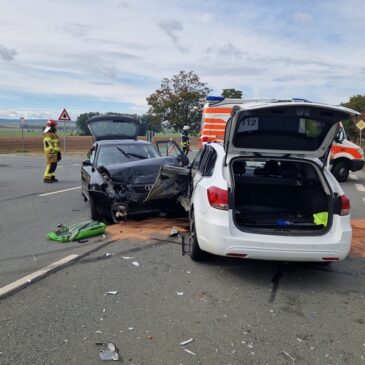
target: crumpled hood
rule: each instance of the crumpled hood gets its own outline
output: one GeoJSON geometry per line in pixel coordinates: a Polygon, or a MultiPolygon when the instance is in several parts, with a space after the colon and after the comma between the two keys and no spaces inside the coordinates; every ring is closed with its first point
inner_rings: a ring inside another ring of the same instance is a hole
{"type": "Polygon", "coordinates": [[[179,166],[179,162],[176,157],[169,156],[167,157],[161,157],[128,162],[128,163],[108,165],[104,166],[105,170],[109,173],[112,179],[112,183],[117,184],[124,184],[141,185],[152,184],[155,182],[156,178],[159,173],[161,165],[179,166]]]}

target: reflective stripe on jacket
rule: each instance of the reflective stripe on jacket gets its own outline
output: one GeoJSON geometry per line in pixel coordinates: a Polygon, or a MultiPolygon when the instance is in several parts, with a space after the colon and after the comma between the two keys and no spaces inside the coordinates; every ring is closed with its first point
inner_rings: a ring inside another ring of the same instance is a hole
{"type": "Polygon", "coordinates": [[[59,139],[56,133],[50,132],[46,132],[48,133],[44,133],[43,138],[44,152],[49,153],[55,153],[60,151],[60,144],[59,139]]]}

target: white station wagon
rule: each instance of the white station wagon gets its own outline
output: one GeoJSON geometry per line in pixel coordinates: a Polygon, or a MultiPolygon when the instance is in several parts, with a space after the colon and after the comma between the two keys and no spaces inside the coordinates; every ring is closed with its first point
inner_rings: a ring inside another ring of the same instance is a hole
{"type": "Polygon", "coordinates": [[[147,199],[155,199],[162,195],[175,194],[189,211],[191,233],[189,243],[189,250],[192,260],[200,260],[206,257],[206,253],[250,259],[330,262],[344,259],[350,251],[352,232],[350,221],[350,201],[326,166],[331,145],[339,128],[339,122],[359,113],[347,108],[303,101],[258,101],[234,107],[231,117],[227,123],[224,143],[207,143],[198,154],[189,169],[164,166],[147,199]]]}

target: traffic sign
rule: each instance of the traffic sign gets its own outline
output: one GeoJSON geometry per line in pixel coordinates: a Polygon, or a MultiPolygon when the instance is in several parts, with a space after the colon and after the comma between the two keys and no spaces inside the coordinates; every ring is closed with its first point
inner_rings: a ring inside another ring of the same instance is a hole
{"type": "Polygon", "coordinates": [[[63,121],[71,121],[71,119],[66,109],[63,109],[63,110],[59,118],[58,119],[58,120],[63,121]]]}
{"type": "Polygon", "coordinates": [[[357,128],[361,131],[362,130],[365,128],[365,122],[362,120],[361,120],[357,123],[356,124],[357,128]]]}

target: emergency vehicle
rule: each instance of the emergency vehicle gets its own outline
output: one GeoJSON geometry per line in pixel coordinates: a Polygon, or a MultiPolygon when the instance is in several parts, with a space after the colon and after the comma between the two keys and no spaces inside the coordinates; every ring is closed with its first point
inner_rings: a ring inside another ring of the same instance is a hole
{"type": "MultiPolygon", "coordinates": [[[[205,143],[214,141],[223,142],[226,123],[231,115],[232,109],[235,105],[241,105],[247,103],[258,102],[256,101],[271,103],[275,102],[302,101],[310,103],[310,101],[295,98],[287,100],[271,99],[231,99],[218,96],[207,96],[207,102],[204,106],[203,110],[201,128],[199,142],[199,149],[205,143]]],[[[332,173],[340,183],[346,181],[349,175],[349,171],[357,171],[362,169],[364,165],[364,150],[359,146],[351,142],[347,139],[345,131],[341,123],[340,123],[337,135],[331,147],[330,160],[330,168],[332,173]]]]}

